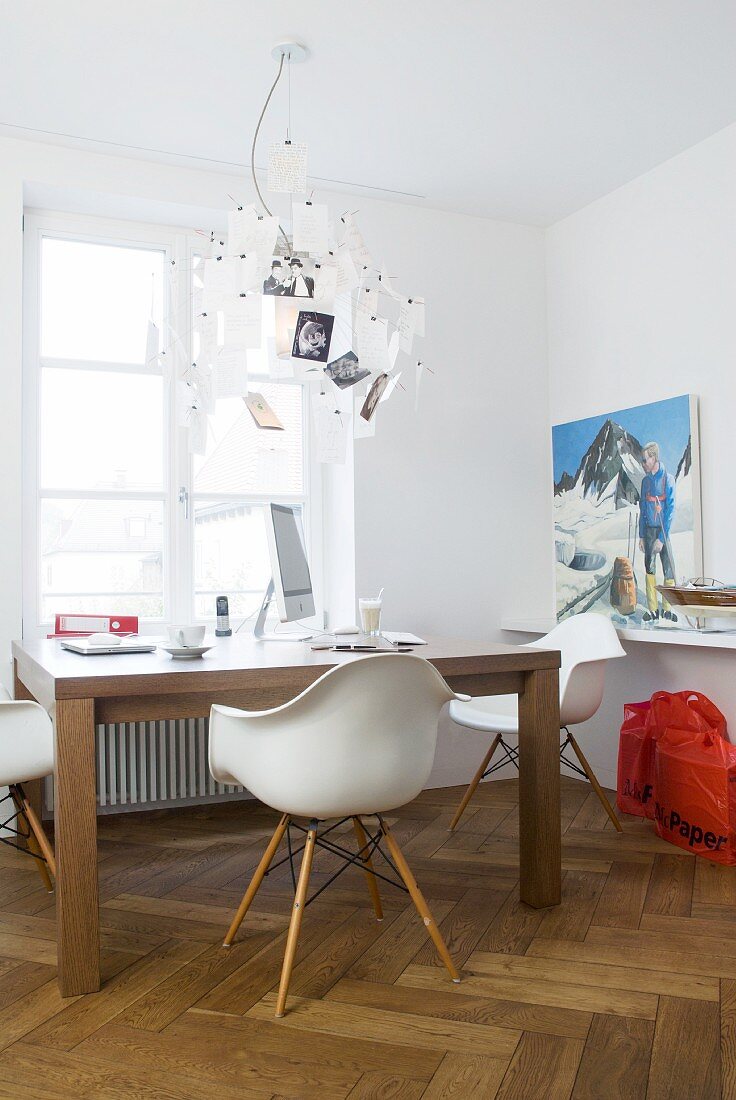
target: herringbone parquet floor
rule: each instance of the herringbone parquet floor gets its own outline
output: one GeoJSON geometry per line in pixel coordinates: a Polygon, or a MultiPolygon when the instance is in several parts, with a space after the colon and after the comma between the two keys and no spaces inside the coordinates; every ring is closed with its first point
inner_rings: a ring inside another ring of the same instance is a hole
{"type": "MultiPolygon", "coordinates": [[[[382,886],[386,917],[376,923],[363,875],[352,868],[306,910],[286,1019],[274,1021],[273,1010],[292,894],[288,865],[269,875],[230,952],[219,944],[277,817],[255,802],[101,819],[99,852],[105,985],[99,994],[63,1001],[55,983],[54,904],[27,858],[0,846],[0,1096],[51,1098],[344,1098],[487,1098],[715,1100],[736,1095],[736,871],[691,857],[655,837],[650,823],[626,817],[623,836],[613,830],[588,785],[565,779],[563,786],[564,870],[562,907],[543,913],[518,903],[516,781],[483,784],[455,835],[447,829],[460,789],[428,791],[397,815],[395,831],[465,977],[459,986],[448,982],[405,895],[382,886]]],[[[335,856],[318,850],[313,880],[319,886],[336,867],[335,856]]]]}

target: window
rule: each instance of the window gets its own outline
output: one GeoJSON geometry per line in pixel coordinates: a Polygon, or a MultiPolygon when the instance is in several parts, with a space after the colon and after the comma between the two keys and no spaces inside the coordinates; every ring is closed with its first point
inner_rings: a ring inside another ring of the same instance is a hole
{"type": "Polygon", "coordinates": [[[302,384],[252,376],[287,428],[283,434],[258,430],[240,397],[219,400],[209,423],[206,454],[191,459],[186,431],[177,425],[176,388],[158,361],[146,363],[146,339],[150,317],[161,332],[180,334],[186,360],[193,356],[191,315],[199,291],[191,276],[198,238],[192,233],[64,216],[26,216],[25,382],[26,572],[24,587],[24,630],[42,632],[60,611],[136,613],[154,630],[166,621],[215,618],[215,596],[228,595],[232,616],[246,616],[256,611],[270,574],[262,508],[272,498],[303,507],[314,572],[319,562],[319,477],[307,461],[306,403],[302,384]]]}

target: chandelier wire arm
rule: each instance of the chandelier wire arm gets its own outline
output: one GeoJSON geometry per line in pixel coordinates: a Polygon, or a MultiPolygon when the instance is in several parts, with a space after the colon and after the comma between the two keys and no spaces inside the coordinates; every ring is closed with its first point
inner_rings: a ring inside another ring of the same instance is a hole
{"type": "MultiPolygon", "coordinates": [[[[285,56],[282,52],[277,74],[269,91],[258,120],[253,137],[251,149],[251,170],[254,186],[262,207],[269,217],[273,216],[263,197],[257,180],[255,168],[255,153],[257,140],[264,117],[274,91],[282,75],[285,56]]],[[[279,222],[279,230],[285,242],[287,255],[290,251],[288,236],[279,222]]]]}

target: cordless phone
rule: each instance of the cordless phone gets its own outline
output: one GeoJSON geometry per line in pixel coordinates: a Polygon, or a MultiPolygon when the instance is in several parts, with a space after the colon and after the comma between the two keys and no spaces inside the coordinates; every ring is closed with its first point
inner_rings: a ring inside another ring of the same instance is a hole
{"type": "Polygon", "coordinates": [[[217,621],[215,634],[219,637],[231,636],[232,632],[229,621],[229,608],[227,596],[220,596],[216,598],[216,605],[217,621]]]}

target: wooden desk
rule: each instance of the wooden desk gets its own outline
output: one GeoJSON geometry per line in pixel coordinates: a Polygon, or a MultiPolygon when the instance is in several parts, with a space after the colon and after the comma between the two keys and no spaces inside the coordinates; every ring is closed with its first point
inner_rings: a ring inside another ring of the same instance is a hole
{"type": "MultiPolygon", "coordinates": [[[[56,737],[55,822],[58,965],[59,986],[64,997],[95,991],[100,988],[96,809],[95,724],[207,716],[214,702],[250,709],[264,709],[287,702],[335,664],[365,658],[309,649],[309,643],[265,643],[246,636],[220,640],[203,659],[183,662],[162,653],[85,657],[62,650],[56,640],[13,643],[16,698],[33,698],[48,709],[54,704],[56,737]]],[[[520,875],[522,900],[536,908],[560,904],[561,856],[558,675],[560,652],[431,638],[429,645],[414,650],[431,661],[455,690],[473,695],[518,693],[520,697],[520,875]]]]}

